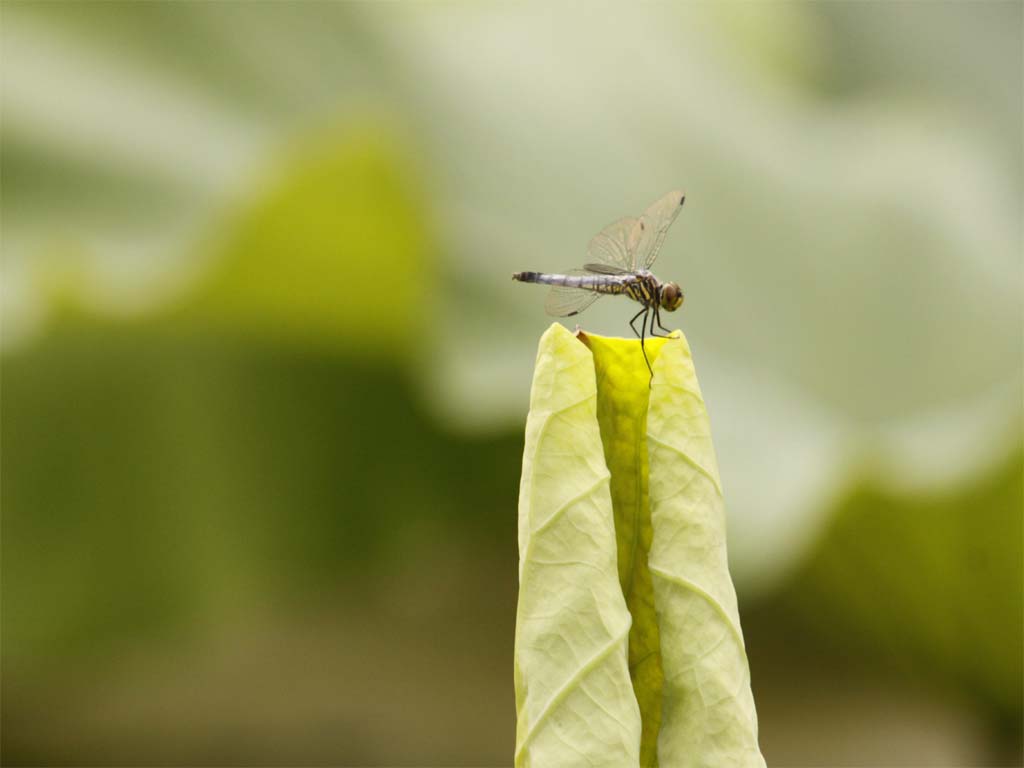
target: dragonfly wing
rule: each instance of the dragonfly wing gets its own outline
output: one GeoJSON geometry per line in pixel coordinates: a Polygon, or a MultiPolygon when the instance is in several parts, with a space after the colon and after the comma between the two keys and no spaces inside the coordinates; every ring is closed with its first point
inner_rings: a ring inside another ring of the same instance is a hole
{"type": "Polygon", "coordinates": [[[584,265],[584,272],[590,274],[619,276],[633,274],[628,270],[614,265],[602,263],[588,263],[584,265]]]}
{"type": "Polygon", "coordinates": [[[637,224],[637,219],[633,217],[626,217],[610,224],[591,240],[588,246],[588,254],[596,262],[628,271],[633,269],[632,247],[631,238],[637,224]]]}
{"type": "Polygon", "coordinates": [[[556,286],[551,288],[546,301],[545,308],[549,315],[557,317],[566,317],[576,315],[582,312],[597,300],[602,294],[578,288],[556,286]]]}
{"type": "Polygon", "coordinates": [[[657,257],[669,228],[679,214],[685,198],[681,191],[673,191],[664,196],[649,207],[637,222],[630,236],[630,241],[636,244],[633,253],[633,269],[649,269],[657,257]]]}
{"type": "MultiPolygon", "coordinates": [[[[567,317],[581,313],[603,295],[603,294],[583,288],[567,286],[552,286],[548,294],[545,306],[546,311],[549,315],[557,317],[567,317]]],[[[576,275],[584,275],[589,274],[584,270],[573,270],[565,274],[576,275]]]]}

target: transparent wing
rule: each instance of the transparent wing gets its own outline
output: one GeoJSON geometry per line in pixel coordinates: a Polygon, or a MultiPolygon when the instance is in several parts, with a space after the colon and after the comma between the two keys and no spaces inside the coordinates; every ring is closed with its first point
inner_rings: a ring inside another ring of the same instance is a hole
{"type": "Polygon", "coordinates": [[[669,228],[679,214],[685,198],[681,191],[672,191],[650,206],[640,218],[628,240],[636,244],[632,254],[633,260],[633,269],[649,269],[657,257],[669,228]]]}
{"type": "MultiPolygon", "coordinates": [[[[559,317],[567,317],[581,313],[603,295],[599,293],[582,288],[565,286],[552,286],[547,297],[545,307],[547,313],[552,316],[559,317]]],[[[583,275],[590,274],[585,270],[573,270],[564,274],[575,275],[583,275]]]]}
{"type": "Polygon", "coordinates": [[[631,237],[636,227],[637,219],[633,217],[626,217],[610,224],[591,240],[588,246],[588,254],[595,262],[618,268],[624,271],[633,271],[633,266],[631,237]]]}
{"type": "Polygon", "coordinates": [[[583,270],[586,273],[600,275],[610,275],[619,276],[632,274],[630,271],[614,265],[599,263],[586,263],[583,270]]]}
{"type": "Polygon", "coordinates": [[[568,317],[581,313],[603,295],[601,294],[583,289],[559,286],[553,286],[549,292],[545,306],[546,311],[549,315],[557,317],[568,317]]]}

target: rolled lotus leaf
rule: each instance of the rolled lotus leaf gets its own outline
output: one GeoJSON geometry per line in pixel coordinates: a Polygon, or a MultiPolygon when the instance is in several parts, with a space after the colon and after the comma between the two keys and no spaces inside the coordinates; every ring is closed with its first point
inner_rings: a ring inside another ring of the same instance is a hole
{"type": "Polygon", "coordinates": [[[527,422],[519,507],[520,586],[515,643],[517,731],[516,766],[764,766],[757,743],[757,724],[734,589],[727,569],[724,508],[706,412],[697,382],[688,345],[681,334],[645,341],[654,374],[651,378],[638,341],[571,333],[556,323],[541,337],[527,422]]]}

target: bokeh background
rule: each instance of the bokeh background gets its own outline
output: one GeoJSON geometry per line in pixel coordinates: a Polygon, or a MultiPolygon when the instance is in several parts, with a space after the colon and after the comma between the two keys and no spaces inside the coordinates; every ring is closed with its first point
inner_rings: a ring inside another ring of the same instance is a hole
{"type": "MultiPolygon", "coordinates": [[[[536,340],[546,326],[542,290],[511,283],[511,270],[576,267],[598,229],[681,186],[688,197],[656,269],[685,288],[688,303],[672,321],[688,333],[711,416],[728,503],[731,565],[739,593],[766,758],[771,765],[1021,765],[1022,754],[1022,194],[1022,6],[1019,2],[592,5],[259,3],[2,4],[2,734],[5,765],[509,765],[514,737],[512,654],[516,591],[515,517],[523,432],[536,340]]],[[[626,306],[610,299],[587,313],[586,329],[628,334],[626,306]]]]}

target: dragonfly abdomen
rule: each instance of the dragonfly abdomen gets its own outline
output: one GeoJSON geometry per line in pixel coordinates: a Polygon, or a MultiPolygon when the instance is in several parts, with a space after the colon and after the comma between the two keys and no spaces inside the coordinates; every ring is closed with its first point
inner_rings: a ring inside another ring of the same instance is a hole
{"type": "Polygon", "coordinates": [[[622,277],[605,275],[569,275],[532,272],[513,273],[513,279],[521,282],[534,283],[584,289],[599,293],[620,294],[625,291],[625,282],[622,277]]]}

